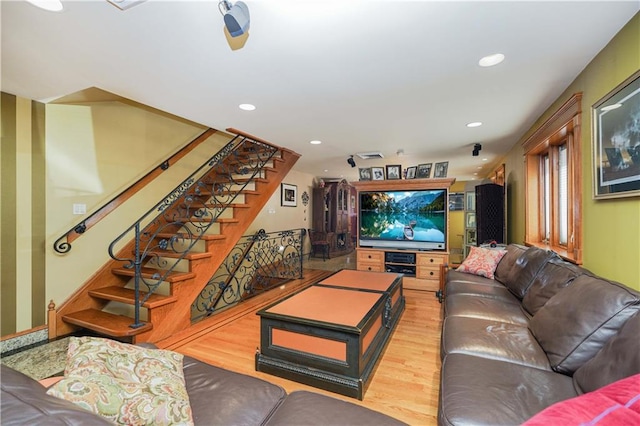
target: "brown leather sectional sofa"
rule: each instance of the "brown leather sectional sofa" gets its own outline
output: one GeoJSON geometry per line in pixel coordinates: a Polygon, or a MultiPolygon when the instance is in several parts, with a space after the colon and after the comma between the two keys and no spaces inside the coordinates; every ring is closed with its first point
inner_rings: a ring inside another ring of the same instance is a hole
{"type": "MultiPolygon", "coordinates": [[[[347,402],[312,392],[298,391],[287,394],[284,389],[266,381],[206,364],[185,355],[183,363],[184,375],[195,425],[339,425],[404,425],[404,423],[378,412],[347,402]]],[[[38,382],[2,364],[0,373],[1,389],[1,422],[3,426],[14,425],[111,425],[108,421],[67,401],[46,394],[46,389],[38,382]]]]}
{"type": "Polygon", "coordinates": [[[443,425],[520,425],[552,404],[581,395],[640,372],[640,293],[618,283],[595,276],[587,270],[562,260],[552,252],[512,244],[498,265],[494,280],[450,269],[446,278],[441,352],[442,362],[438,424],[443,425]]]}

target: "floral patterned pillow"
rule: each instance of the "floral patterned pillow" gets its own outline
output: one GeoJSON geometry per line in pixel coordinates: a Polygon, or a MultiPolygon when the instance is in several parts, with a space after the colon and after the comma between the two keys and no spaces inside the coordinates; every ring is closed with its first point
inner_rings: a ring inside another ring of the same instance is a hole
{"type": "Polygon", "coordinates": [[[48,390],[48,394],[67,400],[119,424],[134,425],[193,425],[193,420],[183,373],[183,355],[171,351],[155,349],[147,349],[107,339],[90,337],[71,337],[68,350],[64,378],[48,390]]]}
{"type": "Polygon", "coordinates": [[[506,250],[500,249],[489,249],[472,246],[469,255],[457,269],[457,271],[464,272],[485,277],[487,278],[494,279],[494,274],[498,264],[502,258],[506,253],[506,250]]]}

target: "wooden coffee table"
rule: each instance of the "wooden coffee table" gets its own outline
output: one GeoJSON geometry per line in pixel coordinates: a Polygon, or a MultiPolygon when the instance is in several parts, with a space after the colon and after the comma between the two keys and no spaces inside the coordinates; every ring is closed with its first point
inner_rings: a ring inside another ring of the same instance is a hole
{"type": "Polygon", "coordinates": [[[402,274],[342,270],[321,281],[258,312],[261,324],[261,349],[256,355],[256,370],[264,372],[356,398],[362,399],[371,379],[376,365],[404,309],[405,303],[402,288],[402,274]]]}

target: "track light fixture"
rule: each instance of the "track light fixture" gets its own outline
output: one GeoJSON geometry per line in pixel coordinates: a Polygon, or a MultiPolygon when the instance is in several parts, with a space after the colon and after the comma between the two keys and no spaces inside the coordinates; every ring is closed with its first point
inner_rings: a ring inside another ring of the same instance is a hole
{"type": "Polygon", "coordinates": [[[243,1],[238,1],[234,4],[227,0],[220,0],[218,4],[219,11],[223,15],[225,26],[232,37],[237,37],[246,33],[250,26],[250,16],[248,7],[243,1]]]}
{"type": "Polygon", "coordinates": [[[476,143],[473,148],[472,155],[473,156],[478,156],[480,152],[481,148],[482,150],[482,146],[480,143],[476,143]]]}
{"type": "Polygon", "coordinates": [[[353,168],[357,166],[356,165],[355,161],[353,157],[353,155],[352,155],[347,159],[347,163],[353,168]]]}

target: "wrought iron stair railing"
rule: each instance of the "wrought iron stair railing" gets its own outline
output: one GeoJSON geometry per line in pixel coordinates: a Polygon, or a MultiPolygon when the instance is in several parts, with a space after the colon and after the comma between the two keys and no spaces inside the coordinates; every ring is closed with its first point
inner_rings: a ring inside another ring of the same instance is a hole
{"type": "Polygon", "coordinates": [[[135,299],[134,308],[134,321],[130,327],[135,328],[145,325],[140,319],[140,308],[172,274],[179,270],[180,261],[196,256],[194,248],[201,241],[206,240],[214,223],[233,222],[232,218],[223,217],[225,211],[234,205],[242,207],[242,203],[236,203],[240,194],[251,192],[250,186],[262,178],[263,169],[278,153],[279,149],[271,145],[253,140],[238,134],[221,150],[204,163],[186,179],[110,244],[109,253],[114,260],[124,262],[124,268],[133,270],[135,299]],[[133,236],[134,248],[131,257],[116,254],[116,247],[123,241],[129,241],[133,236]]]}
{"type": "Polygon", "coordinates": [[[218,270],[211,278],[192,307],[192,321],[197,321],[235,305],[262,292],[283,284],[292,279],[301,279],[303,275],[303,245],[306,229],[297,229],[267,233],[262,229],[255,234],[242,237],[228,255],[218,270]]]}

